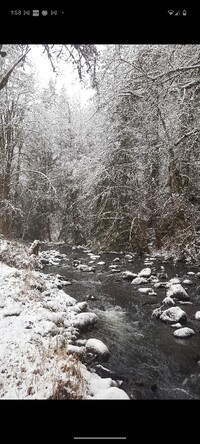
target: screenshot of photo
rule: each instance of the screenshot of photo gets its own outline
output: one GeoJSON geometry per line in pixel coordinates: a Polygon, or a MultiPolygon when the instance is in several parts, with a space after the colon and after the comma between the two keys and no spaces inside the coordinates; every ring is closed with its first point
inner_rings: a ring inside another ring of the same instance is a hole
{"type": "Polygon", "coordinates": [[[186,7],[124,6],[120,11],[115,4],[110,11],[99,5],[96,11],[82,6],[64,8],[43,6],[37,10],[37,3],[33,9],[7,8],[0,13],[4,26],[0,31],[0,309],[0,401],[35,401],[25,404],[44,410],[44,399],[46,408],[63,418],[67,442],[105,440],[109,441],[132,440],[139,432],[142,440],[145,427],[152,432],[148,411],[163,410],[168,400],[200,400],[200,299],[199,295],[200,281],[200,39],[198,30],[199,8],[186,7]],[[140,421],[145,415],[145,426],[141,428],[140,421]]]}

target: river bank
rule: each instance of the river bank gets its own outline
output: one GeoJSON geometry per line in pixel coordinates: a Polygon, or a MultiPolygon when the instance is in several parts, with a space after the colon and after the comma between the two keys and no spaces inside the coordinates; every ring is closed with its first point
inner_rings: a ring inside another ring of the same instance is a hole
{"type": "MultiPolygon", "coordinates": [[[[17,269],[6,270],[2,268],[1,291],[4,295],[1,319],[3,327],[16,332],[15,337],[20,338],[21,343],[16,346],[12,345],[13,338],[5,341],[4,348],[8,350],[2,359],[6,362],[13,362],[13,352],[17,356],[16,350],[25,350],[29,343],[36,357],[26,365],[23,372],[18,373],[17,380],[13,379],[12,372],[16,366],[16,360],[20,361],[19,356],[14,359],[7,382],[12,377],[12,391],[2,391],[2,396],[9,397],[51,398],[78,399],[171,399],[200,399],[199,368],[200,359],[199,336],[200,322],[194,316],[200,309],[199,289],[200,285],[198,266],[179,262],[160,257],[149,257],[141,258],[121,252],[95,254],[84,247],[68,247],[64,245],[43,244],[39,256],[29,256],[27,246],[16,247],[12,245],[14,251],[12,261],[17,269]],[[186,320],[174,329],[169,322],[162,322],[161,315],[171,307],[177,307],[186,313],[186,320]],[[169,281],[174,278],[179,279],[182,288],[190,298],[184,301],[171,292],[177,290],[176,283],[169,281]],[[194,333],[190,338],[182,337],[175,337],[174,333],[183,328],[192,329],[194,333]],[[132,282],[137,278],[143,279],[140,283],[132,282]],[[15,312],[9,314],[10,304],[15,312]],[[159,316],[152,315],[161,309],[159,316]],[[21,333],[17,333],[20,325],[21,333]]],[[[6,261],[6,252],[0,257],[6,261]]],[[[5,376],[1,385],[5,388],[5,376]]]]}
{"type": "MultiPolygon", "coordinates": [[[[77,346],[72,345],[79,335],[79,330],[86,325],[92,325],[96,320],[96,314],[87,312],[87,304],[77,303],[76,299],[64,292],[62,288],[70,284],[57,276],[52,276],[33,270],[39,259],[30,255],[27,247],[20,243],[13,243],[5,240],[0,243],[0,254],[4,262],[0,261],[0,329],[1,333],[0,350],[0,399],[117,399],[128,399],[128,395],[118,387],[121,384],[109,378],[102,378],[96,374],[88,371],[85,365],[78,359],[77,346]],[[10,267],[5,262],[16,265],[10,267]]],[[[91,354],[91,343],[86,341],[79,341],[79,352],[91,354]]],[[[56,260],[55,253],[50,253],[52,259],[56,260]]]]}

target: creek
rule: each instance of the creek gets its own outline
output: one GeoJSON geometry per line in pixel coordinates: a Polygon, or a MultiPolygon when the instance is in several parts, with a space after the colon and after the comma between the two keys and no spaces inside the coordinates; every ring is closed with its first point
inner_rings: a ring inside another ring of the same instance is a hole
{"type": "Polygon", "coordinates": [[[43,245],[43,249],[55,249],[67,255],[68,261],[61,262],[60,266],[46,265],[43,272],[48,273],[59,274],[66,277],[72,283],[64,290],[79,302],[84,300],[88,300],[88,310],[96,313],[99,321],[88,331],[80,337],[87,339],[91,337],[102,340],[110,350],[110,358],[103,365],[115,373],[117,378],[123,381],[121,388],[126,391],[131,399],[200,399],[200,321],[194,319],[195,312],[200,310],[200,280],[196,275],[189,276],[188,272],[198,272],[200,268],[196,266],[184,263],[154,259],[152,265],[146,265],[158,272],[163,265],[168,276],[164,282],[174,277],[191,279],[192,285],[183,285],[190,297],[192,305],[180,305],[187,315],[188,320],[186,325],[194,330],[195,335],[186,339],[175,339],[173,335],[173,328],[169,325],[151,317],[153,310],[160,306],[166,292],[165,288],[154,288],[152,284],[135,286],[122,278],[122,274],[111,270],[110,265],[118,263],[120,271],[130,270],[136,274],[145,267],[144,260],[135,256],[132,263],[128,263],[124,253],[102,253],[99,258],[95,260],[95,272],[83,272],[73,266],[73,261],[78,260],[88,265],[90,258],[86,249],[81,247],[73,248],[63,245],[43,245]],[[150,286],[158,294],[153,296],[142,294],[137,289],[141,287],[150,286]],[[98,264],[99,260],[106,264],[98,264]],[[119,262],[114,261],[118,256],[119,262]]]}

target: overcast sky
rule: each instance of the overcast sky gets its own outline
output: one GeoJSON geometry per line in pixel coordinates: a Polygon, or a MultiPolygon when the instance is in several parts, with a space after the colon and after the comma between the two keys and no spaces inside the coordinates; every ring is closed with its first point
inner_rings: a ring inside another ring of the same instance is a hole
{"type": "Polygon", "coordinates": [[[71,65],[71,64],[64,62],[59,62],[58,76],[56,77],[55,73],[54,73],[49,60],[46,54],[42,54],[44,50],[43,45],[32,45],[32,48],[29,54],[29,60],[34,63],[37,75],[37,79],[42,88],[47,85],[50,79],[55,80],[58,88],[60,88],[64,85],[68,91],[68,95],[71,96],[77,95],[79,97],[81,105],[85,106],[89,97],[93,96],[93,90],[85,87],[81,86],[77,73],[71,65]]]}

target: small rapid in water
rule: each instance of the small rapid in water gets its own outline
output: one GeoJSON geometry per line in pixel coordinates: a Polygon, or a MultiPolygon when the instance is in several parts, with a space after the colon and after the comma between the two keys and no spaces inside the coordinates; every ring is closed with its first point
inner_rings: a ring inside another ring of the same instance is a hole
{"type": "Polygon", "coordinates": [[[200,322],[194,318],[195,313],[200,310],[200,279],[194,274],[190,276],[186,273],[200,271],[199,267],[178,262],[174,265],[173,261],[151,260],[151,265],[145,265],[144,260],[135,256],[131,263],[125,259],[125,254],[113,253],[102,253],[99,258],[94,260],[95,269],[91,272],[84,272],[73,266],[74,259],[88,265],[91,260],[86,249],[64,246],[43,246],[43,249],[55,249],[67,255],[68,261],[57,265],[46,265],[43,272],[48,273],[59,274],[66,277],[72,283],[64,290],[78,301],[88,300],[88,310],[97,313],[98,321],[91,329],[81,336],[87,339],[93,337],[102,341],[106,344],[110,352],[109,360],[104,365],[116,375],[116,379],[122,380],[121,388],[126,391],[131,399],[200,399],[200,322]],[[187,314],[188,320],[186,325],[194,330],[195,335],[186,339],[176,339],[173,335],[173,328],[157,319],[152,319],[152,313],[155,308],[159,307],[166,294],[165,288],[154,288],[153,283],[144,284],[135,286],[122,278],[122,272],[126,270],[138,273],[145,267],[155,268],[157,274],[163,264],[168,277],[163,282],[177,276],[181,279],[188,278],[192,281],[191,285],[183,285],[190,297],[191,305],[179,305],[187,314]],[[141,294],[137,288],[149,286],[155,291],[156,295],[141,294]],[[113,272],[109,265],[116,264],[121,272],[113,272]],[[119,257],[119,261],[114,260],[119,257]]]}

